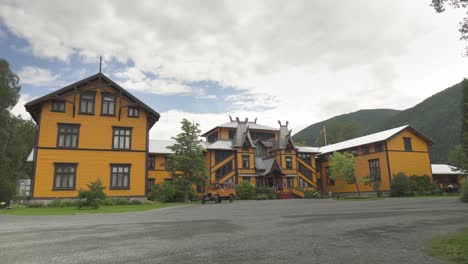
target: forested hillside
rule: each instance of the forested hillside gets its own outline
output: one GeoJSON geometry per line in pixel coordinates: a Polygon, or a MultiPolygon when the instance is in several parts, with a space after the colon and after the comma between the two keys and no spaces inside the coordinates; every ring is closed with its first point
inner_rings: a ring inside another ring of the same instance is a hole
{"type": "Polygon", "coordinates": [[[448,159],[448,152],[460,143],[461,119],[461,99],[462,95],[460,83],[432,96],[413,107],[403,111],[384,109],[362,110],[348,114],[337,116],[332,118],[312,125],[300,131],[292,137],[293,139],[301,144],[316,146],[324,146],[323,135],[317,142],[317,139],[324,124],[326,125],[328,140],[328,144],[334,143],[356,137],[407,124],[409,124],[416,128],[433,140],[435,144],[431,146],[431,159],[433,163],[445,163],[448,159]]]}

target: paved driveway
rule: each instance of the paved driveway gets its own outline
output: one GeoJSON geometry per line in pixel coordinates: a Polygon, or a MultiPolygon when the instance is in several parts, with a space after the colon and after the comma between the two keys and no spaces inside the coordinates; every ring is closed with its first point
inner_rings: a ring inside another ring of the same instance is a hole
{"type": "Polygon", "coordinates": [[[39,217],[10,216],[0,215],[0,263],[177,263],[379,263],[443,263],[420,252],[423,241],[435,234],[442,234],[468,225],[468,206],[453,198],[418,199],[414,198],[361,201],[305,200],[251,201],[219,204],[193,205],[143,212],[115,214],[39,217]]]}

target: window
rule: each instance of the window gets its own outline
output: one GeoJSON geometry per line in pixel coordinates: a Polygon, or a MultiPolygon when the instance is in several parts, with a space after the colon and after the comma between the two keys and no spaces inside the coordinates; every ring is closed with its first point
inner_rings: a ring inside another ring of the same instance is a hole
{"type": "Polygon", "coordinates": [[[301,163],[298,163],[298,171],[309,179],[313,180],[313,176],[312,171],[305,166],[301,163]]]}
{"type": "Polygon", "coordinates": [[[404,145],[405,151],[412,151],[412,147],[411,138],[407,137],[405,137],[403,138],[404,142],[404,145]]]}
{"type": "Polygon", "coordinates": [[[95,93],[93,92],[82,92],[80,95],[80,104],[79,113],[82,114],[94,114],[94,109],[95,93]]]}
{"type": "Polygon", "coordinates": [[[148,161],[148,169],[151,170],[155,170],[155,156],[149,156],[148,161]]]}
{"type": "Polygon", "coordinates": [[[232,171],[233,166],[232,165],[232,161],[230,161],[218,169],[216,170],[215,174],[216,180],[219,180],[225,176],[232,171]]]}
{"type": "Polygon", "coordinates": [[[58,124],[58,132],[57,143],[57,147],[62,148],[78,148],[79,130],[80,125],[78,124],[58,124]]]}
{"type": "Polygon", "coordinates": [[[250,156],[248,155],[243,155],[242,158],[242,168],[250,168],[250,156]]]}
{"type": "Polygon", "coordinates": [[[217,164],[223,161],[228,158],[233,154],[232,151],[228,150],[216,150],[215,153],[215,164],[217,164]]]}
{"type": "Polygon", "coordinates": [[[249,147],[247,143],[248,142],[244,142],[243,147],[242,145],[242,149],[244,152],[248,152],[249,151],[249,147]]]}
{"type": "Polygon", "coordinates": [[[330,167],[326,167],[325,170],[326,170],[326,174],[328,182],[329,187],[330,186],[334,186],[335,184],[335,180],[333,179],[331,179],[331,174],[330,167]]]}
{"type": "Polygon", "coordinates": [[[233,139],[235,134],[235,130],[230,130],[229,129],[228,134],[229,139],[233,139]]]}
{"type": "Polygon", "coordinates": [[[53,100],[52,102],[52,106],[51,111],[54,112],[65,112],[65,101],[59,101],[53,100]]]}
{"type": "Polygon", "coordinates": [[[252,177],[244,177],[246,176],[242,177],[242,181],[245,182],[249,182],[250,184],[251,178],[252,177]]]}
{"type": "Polygon", "coordinates": [[[110,188],[113,189],[129,189],[130,185],[130,165],[128,164],[112,164],[111,167],[111,181],[110,188]]]}
{"type": "Polygon", "coordinates": [[[383,144],[381,143],[376,143],[375,146],[375,152],[379,152],[383,151],[383,144]]]}
{"type": "Polygon", "coordinates": [[[108,93],[102,93],[102,100],[101,115],[115,116],[115,108],[116,100],[115,95],[108,93]]]}
{"type": "Polygon", "coordinates": [[[292,169],[293,167],[292,157],[288,156],[286,156],[286,169],[292,169]]]}
{"type": "Polygon", "coordinates": [[[298,157],[306,163],[311,165],[311,154],[307,153],[298,153],[298,157]]]}
{"type": "Polygon", "coordinates": [[[286,153],[291,153],[292,149],[292,147],[290,143],[288,143],[286,147],[286,153]]]}
{"type": "Polygon", "coordinates": [[[258,140],[256,139],[265,140],[270,140],[274,138],[274,133],[263,132],[259,132],[251,131],[250,133],[253,140],[258,140]]]}
{"type": "Polygon", "coordinates": [[[259,142],[257,142],[256,147],[254,150],[254,153],[256,157],[265,157],[267,152],[264,146],[259,142]]]}
{"type": "Polygon", "coordinates": [[[358,152],[357,154],[357,149],[355,148],[351,149],[350,148],[350,153],[355,156],[357,156],[358,152]]]}
{"type": "Polygon", "coordinates": [[[369,163],[370,177],[373,181],[380,181],[381,179],[381,175],[380,168],[379,159],[368,160],[369,163]]]}
{"type": "Polygon", "coordinates": [[[171,158],[167,157],[166,156],[165,163],[165,170],[168,171],[172,170],[173,168],[173,160],[171,158]]]}
{"type": "Polygon", "coordinates": [[[131,136],[132,128],[117,127],[113,127],[113,149],[124,149],[129,150],[131,147],[131,136]]]}
{"type": "Polygon", "coordinates": [[[218,140],[218,132],[217,132],[210,134],[207,138],[207,140],[209,143],[214,142],[218,140]]]}
{"type": "Polygon", "coordinates": [[[132,117],[136,118],[139,117],[139,108],[137,107],[128,107],[128,117],[132,117]]]}
{"type": "Polygon", "coordinates": [[[292,177],[288,177],[287,180],[287,188],[293,188],[294,186],[294,178],[292,177]]]}
{"type": "Polygon", "coordinates": [[[369,147],[367,146],[363,146],[362,149],[362,154],[365,155],[369,153],[369,147]]]}
{"type": "Polygon", "coordinates": [[[307,182],[300,178],[298,178],[298,187],[301,188],[308,188],[309,186],[309,184],[307,182]]]}
{"type": "Polygon", "coordinates": [[[71,190],[75,189],[76,177],[76,170],[77,164],[75,163],[55,163],[55,167],[54,184],[53,189],[60,189],[71,190]]]}

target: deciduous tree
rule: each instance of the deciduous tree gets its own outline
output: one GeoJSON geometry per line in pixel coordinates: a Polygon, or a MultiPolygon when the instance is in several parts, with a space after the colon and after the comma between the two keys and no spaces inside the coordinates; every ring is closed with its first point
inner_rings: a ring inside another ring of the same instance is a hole
{"type": "Polygon", "coordinates": [[[330,178],[334,180],[340,180],[347,183],[354,183],[356,187],[356,190],[360,196],[360,191],[359,182],[356,175],[356,158],[350,153],[346,152],[342,153],[338,152],[334,152],[330,157],[330,178]]]}
{"type": "Polygon", "coordinates": [[[181,123],[182,125],[182,133],[179,133],[176,137],[172,137],[176,142],[173,146],[167,147],[175,152],[168,158],[173,165],[170,171],[176,184],[180,184],[184,191],[184,201],[189,202],[189,194],[193,184],[204,184],[207,178],[207,169],[205,164],[204,151],[199,139],[201,130],[199,128],[199,124],[191,122],[184,118],[181,123]]]}

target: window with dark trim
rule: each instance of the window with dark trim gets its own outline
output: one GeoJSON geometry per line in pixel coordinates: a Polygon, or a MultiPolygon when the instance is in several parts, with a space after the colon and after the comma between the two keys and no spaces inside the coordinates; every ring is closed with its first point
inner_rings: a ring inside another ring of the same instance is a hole
{"type": "Polygon", "coordinates": [[[286,163],[286,169],[292,169],[293,167],[292,157],[291,156],[287,156],[285,157],[286,163]]]}
{"type": "Polygon", "coordinates": [[[287,177],[287,188],[294,188],[294,178],[292,177],[287,177]]]}
{"type": "Polygon", "coordinates": [[[380,181],[381,179],[381,175],[380,168],[379,159],[368,160],[369,164],[370,177],[372,180],[373,181],[380,181]]]}
{"type": "Polygon", "coordinates": [[[129,189],[130,187],[130,167],[132,167],[128,164],[111,164],[111,172],[110,189],[129,189]]]}
{"type": "Polygon", "coordinates": [[[215,153],[215,164],[217,164],[232,156],[233,152],[229,150],[216,150],[215,153]]]}
{"type": "Polygon", "coordinates": [[[80,97],[79,114],[94,114],[95,102],[95,92],[82,92],[81,94],[80,92],[80,97]]]}
{"type": "Polygon", "coordinates": [[[301,188],[308,188],[309,186],[309,184],[301,178],[298,178],[298,187],[301,188]]]}
{"type": "Polygon", "coordinates": [[[215,132],[211,134],[207,137],[207,140],[209,143],[214,142],[218,140],[218,132],[215,132]]]}
{"type": "Polygon", "coordinates": [[[132,128],[120,127],[113,127],[113,149],[119,149],[130,150],[131,148],[131,140],[132,128]]]}
{"type": "Polygon", "coordinates": [[[138,118],[139,116],[139,112],[140,112],[138,107],[128,107],[128,117],[138,118]]]}
{"type": "Polygon", "coordinates": [[[297,156],[306,163],[311,165],[311,164],[312,158],[311,160],[312,155],[309,153],[298,153],[297,156]]]}
{"type": "Polygon", "coordinates": [[[173,169],[173,160],[171,158],[167,157],[165,159],[165,170],[169,171],[173,169]]]}
{"type": "Polygon", "coordinates": [[[243,178],[242,176],[242,181],[245,182],[249,182],[250,184],[251,179],[252,178],[248,176],[244,176],[243,178]]]}
{"type": "Polygon", "coordinates": [[[65,190],[73,190],[75,189],[76,179],[76,172],[77,164],[75,163],[55,163],[54,166],[54,182],[53,189],[58,190],[62,189],[65,190]]]}
{"type": "Polygon", "coordinates": [[[409,137],[403,137],[404,145],[405,152],[406,151],[412,151],[412,145],[411,138],[409,137]]]}
{"type": "Polygon", "coordinates": [[[115,112],[116,98],[114,94],[108,93],[101,93],[101,115],[111,116],[115,116],[115,112]]]}
{"type": "Polygon", "coordinates": [[[228,162],[224,165],[215,171],[215,174],[216,180],[219,180],[231,172],[233,168],[233,162],[231,161],[229,162],[228,162]]]}
{"type": "Polygon", "coordinates": [[[63,101],[53,100],[51,106],[51,111],[54,112],[65,112],[65,101],[63,101]]]}
{"type": "Polygon", "coordinates": [[[376,143],[375,146],[375,152],[380,152],[384,150],[383,147],[383,143],[376,143]]]}
{"type": "Polygon", "coordinates": [[[334,186],[335,184],[335,180],[333,179],[331,179],[331,172],[330,167],[326,167],[325,169],[328,183],[329,186],[334,186]]]}
{"type": "Polygon", "coordinates": [[[365,155],[369,153],[369,147],[367,146],[363,146],[362,149],[362,154],[365,155]]]}
{"type": "Polygon", "coordinates": [[[228,134],[229,139],[233,139],[236,131],[234,130],[230,130],[229,129],[228,134]]]}
{"type": "Polygon", "coordinates": [[[243,147],[242,145],[242,149],[244,152],[248,152],[249,150],[249,146],[247,142],[244,142],[243,147]]]}
{"type": "Polygon", "coordinates": [[[155,170],[155,156],[149,156],[148,161],[148,169],[151,170],[155,170]]]}
{"type": "Polygon", "coordinates": [[[79,136],[79,131],[80,125],[78,124],[58,124],[57,143],[57,147],[62,148],[78,148],[79,136]]]}
{"type": "Polygon", "coordinates": [[[242,158],[242,168],[248,169],[249,167],[250,169],[250,156],[248,155],[243,155],[242,158]]]}
{"type": "Polygon", "coordinates": [[[292,152],[292,148],[291,143],[288,143],[286,147],[286,151],[285,149],[286,153],[291,153],[292,152]]]}
{"type": "Polygon", "coordinates": [[[352,148],[354,149],[350,149],[350,153],[355,156],[358,154],[357,148],[352,148]]]}

